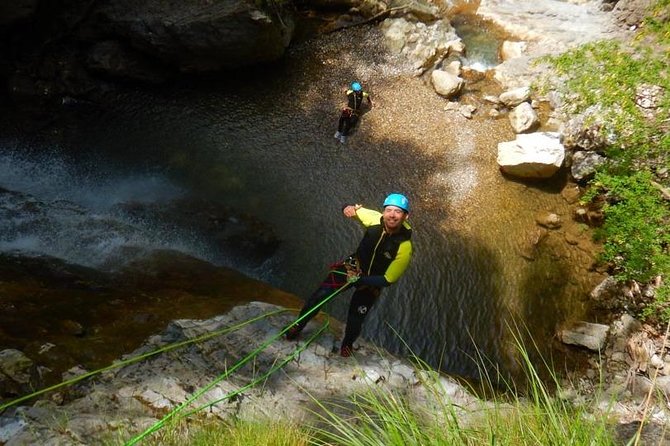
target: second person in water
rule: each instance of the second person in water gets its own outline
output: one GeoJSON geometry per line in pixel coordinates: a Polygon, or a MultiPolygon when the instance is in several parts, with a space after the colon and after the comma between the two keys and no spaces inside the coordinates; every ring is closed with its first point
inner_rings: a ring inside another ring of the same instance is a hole
{"type": "Polygon", "coordinates": [[[338,129],[334,136],[337,139],[344,144],[351,130],[356,124],[359,118],[362,104],[365,100],[368,106],[372,108],[372,102],[369,94],[363,90],[361,84],[355,81],[351,83],[350,88],[346,91],[347,101],[347,106],[342,110],[338,124],[338,129]]]}

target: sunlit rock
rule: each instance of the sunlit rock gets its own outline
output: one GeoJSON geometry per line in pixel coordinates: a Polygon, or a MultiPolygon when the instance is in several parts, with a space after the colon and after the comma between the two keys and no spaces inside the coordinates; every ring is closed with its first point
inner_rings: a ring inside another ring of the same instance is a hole
{"type": "Polygon", "coordinates": [[[435,91],[440,95],[447,98],[451,98],[457,95],[462,89],[465,83],[462,78],[446,71],[438,70],[434,70],[431,74],[431,78],[435,91]]]}
{"type": "Polygon", "coordinates": [[[502,43],[500,50],[500,58],[504,61],[517,57],[521,56],[527,48],[527,43],[522,41],[509,41],[507,40],[502,43]]]}
{"type": "Polygon", "coordinates": [[[537,132],[528,134],[518,134],[515,141],[502,142],[498,144],[498,154],[497,161],[503,173],[522,178],[549,178],[557,172],[563,163],[565,156],[565,150],[559,140],[557,133],[549,132],[537,132]]]}
{"type": "Polygon", "coordinates": [[[508,117],[513,129],[514,129],[515,133],[523,133],[531,130],[537,127],[540,122],[539,118],[536,112],[528,102],[523,102],[518,105],[509,113],[508,117]]]}
{"type": "Polygon", "coordinates": [[[514,107],[530,99],[531,89],[527,86],[523,86],[525,87],[521,87],[506,91],[499,95],[499,101],[508,107],[514,107]]]}
{"type": "Polygon", "coordinates": [[[419,74],[441,62],[451,52],[458,51],[460,39],[456,34],[454,29],[447,20],[439,20],[429,25],[422,22],[414,22],[401,17],[397,19],[387,19],[381,24],[381,29],[384,35],[386,45],[392,53],[404,55],[419,74]]]}

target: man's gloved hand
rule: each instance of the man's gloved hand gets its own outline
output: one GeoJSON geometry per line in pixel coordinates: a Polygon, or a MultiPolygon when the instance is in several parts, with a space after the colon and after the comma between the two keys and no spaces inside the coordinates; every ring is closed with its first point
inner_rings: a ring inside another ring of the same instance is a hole
{"type": "Polygon", "coordinates": [[[351,269],[353,270],[347,270],[347,282],[350,283],[354,283],[358,281],[360,277],[358,271],[351,269]]]}

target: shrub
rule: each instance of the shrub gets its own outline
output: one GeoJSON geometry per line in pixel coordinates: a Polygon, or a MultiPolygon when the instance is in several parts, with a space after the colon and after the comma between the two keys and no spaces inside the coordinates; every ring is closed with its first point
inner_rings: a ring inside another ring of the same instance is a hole
{"type": "Polygon", "coordinates": [[[562,81],[556,88],[565,98],[564,112],[570,115],[578,114],[593,106],[601,110],[605,128],[614,143],[605,150],[610,161],[600,168],[583,200],[603,203],[604,225],[593,234],[604,243],[603,261],[609,264],[615,277],[620,280],[646,282],[659,275],[666,278],[666,283],[656,293],[656,300],[645,311],[643,315],[650,316],[660,310],[663,320],[670,320],[670,288],[667,282],[670,271],[670,208],[667,201],[663,201],[653,181],[660,181],[670,168],[670,123],[667,112],[670,108],[670,74],[667,61],[670,56],[670,0],[658,0],[651,7],[635,44],[625,49],[616,41],[604,41],[588,44],[554,57],[543,59],[554,66],[562,81]],[[639,89],[649,86],[660,87],[656,113],[645,110],[637,104],[639,89]]]}
{"type": "Polygon", "coordinates": [[[659,275],[667,274],[670,269],[670,256],[668,252],[668,246],[670,242],[670,212],[662,201],[659,191],[653,187],[651,175],[647,172],[638,172],[628,176],[619,176],[606,173],[598,173],[592,183],[589,191],[584,197],[585,201],[599,196],[604,199],[603,211],[605,218],[603,226],[596,229],[595,236],[605,241],[602,259],[611,265],[614,273],[619,279],[646,282],[659,275]]]}

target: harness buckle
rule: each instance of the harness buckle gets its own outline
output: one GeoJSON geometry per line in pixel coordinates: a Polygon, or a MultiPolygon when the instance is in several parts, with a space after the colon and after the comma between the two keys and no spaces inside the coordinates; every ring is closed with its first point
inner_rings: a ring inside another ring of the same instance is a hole
{"type": "Polygon", "coordinates": [[[357,281],[360,277],[361,271],[358,259],[353,255],[346,258],[343,263],[347,273],[347,280],[349,283],[353,283],[357,281]]]}

